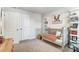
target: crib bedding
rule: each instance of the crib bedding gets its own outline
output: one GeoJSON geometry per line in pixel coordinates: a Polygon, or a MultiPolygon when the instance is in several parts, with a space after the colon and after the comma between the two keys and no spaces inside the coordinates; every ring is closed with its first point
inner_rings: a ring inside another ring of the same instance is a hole
{"type": "Polygon", "coordinates": [[[48,35],[44,35],[45,38],[49,40],[52,40],[54,43],[57,39],[56,35],[51,34],[53,35],[50,34],[48,35]]]}
{"type": "Polygon", "coordinates": [[[58,39],[56,35],[50,34],[46,35],[44,35],[45,40],[52,42],[61,46],[62,44],[62,38],[58,39]]]}
{"type": "Polygon", "coordinates": [[[62,46],[62,39],[58,39],[54,42],[52,42],[58,45],[62,46]]]}

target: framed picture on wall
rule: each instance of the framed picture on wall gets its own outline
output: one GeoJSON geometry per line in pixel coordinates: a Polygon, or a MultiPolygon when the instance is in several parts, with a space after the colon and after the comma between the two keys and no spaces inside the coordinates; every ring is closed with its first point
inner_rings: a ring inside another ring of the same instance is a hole
{"type": "Polygon", "coordinates": [[[52,24],[59,24],[63,22],[60,20],[60,16],[62,15],[59,14],[57,15],[53,15],[52,18],[52,24]]]}
{"type": "Polygon", "coordinates": [[[49,18],[45,18],[44,20],[44,24],[48,24],[48,23],[47,19],[49,18]]]}

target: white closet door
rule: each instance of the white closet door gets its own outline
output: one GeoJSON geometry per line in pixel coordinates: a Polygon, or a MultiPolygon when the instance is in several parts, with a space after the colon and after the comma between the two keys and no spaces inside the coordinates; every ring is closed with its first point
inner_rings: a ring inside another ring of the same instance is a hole
{"type": "Polygon", "coordinates": [[[14,39],[14,43],[18,43],[21,39],[21,35],[20,28],[19,30],[20,24],[19,26],[20,22],[19,23],[20,19],[20,14],[15,12],[5,12],[4,19],[4,36],[9,36],[13,38],[14,39]]]}
{"type": "Polygon", "coordinates": [[[30,16],[26,14],[22,14],[21,18],[22,16],[22,40],[31,39],[30,34],[30,16]]]}

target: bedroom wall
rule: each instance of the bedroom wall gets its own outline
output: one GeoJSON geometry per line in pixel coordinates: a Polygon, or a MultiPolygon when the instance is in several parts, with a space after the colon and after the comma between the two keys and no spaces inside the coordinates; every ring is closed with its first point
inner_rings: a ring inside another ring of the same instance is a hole
{"type": "Polygon", "coordinates": [[[31,13],[31,17],[30,15],[31,21],[31,34],[32,32],[31,37],[33,36],[35,38],[37,35],[38,34],[42,33],[41,32],[41,25],[42,15],[41,15],[37,13],[31,13]]]}
{"type": "Polygon", "coordinates": [[[49,13],[47,13],[43,15],[43,19],[46,18],[48,18],[48,27],[53,28],[58,28],[59,26],[59,28],[63,26],[69,26],[68,19],[68,10],[64,9],[60,9],[53,11],[49,13]],[[62,24],[52,24],[53,16],[56,15],[57,15],[60,14],[60,19],[62,22],[62,24]]]}

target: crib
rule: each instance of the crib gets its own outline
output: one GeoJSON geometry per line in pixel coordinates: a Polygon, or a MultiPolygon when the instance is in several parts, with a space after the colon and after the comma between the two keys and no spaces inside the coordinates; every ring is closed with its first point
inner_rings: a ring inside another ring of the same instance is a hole
{"type": "Polygon", "coordinates": [[[66,27],[61,27],[63,28],[58,28],[48,29],[48,33],[47,34],[45,33],[42,34],[42,40],[45,40],[58,45],[62,47],[62,50],[68,43],[68,28],[66,27]]]}

